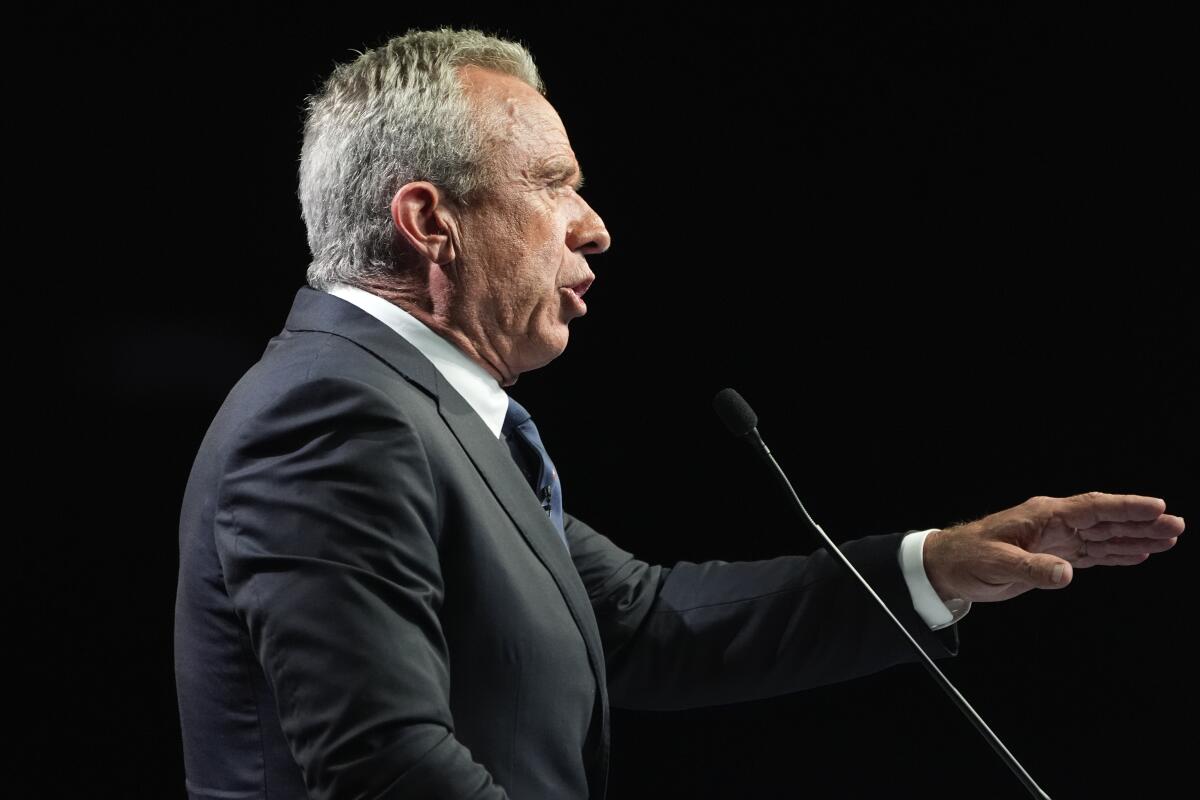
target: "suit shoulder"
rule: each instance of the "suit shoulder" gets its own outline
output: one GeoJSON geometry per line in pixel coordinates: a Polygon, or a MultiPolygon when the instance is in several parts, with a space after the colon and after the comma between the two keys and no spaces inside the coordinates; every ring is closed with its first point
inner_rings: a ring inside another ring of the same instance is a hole
{"type": "Polygon", "coordinates": [[[336,381],[343,379],[376,388],[389,396],[400,396],[411,391],[420,391],[384,359],[365,347],[341,335],[323,331],[285,331],[271,340],[259,361],[246,374],[243,379],[271,386],[285,386],[315,381],[336,381]]]}
{"type": "MultiPolygon", "coordinates": [[[[312,394],[314,402],[320,394],[354,393],[396,406],[399,410],[421,404],[420,398],[426,394],[380,357],[353,341],[337,334],[320,331],[285,331],[269,342],[262,356],[241,378],[231,390],[222,411],[228,406],[241,410],[240,415],[263,409],[291,396],[312,394]]],[[[432,405],[432,397],[425,404],[432,405]]]]}
{"type": "Polygon", "coordinates": [[[343,336],[317,331],[285,331],[270,340],[262,356],[237,380],[214,417],[201,444],[198,460],[222,461],[237,440],[287,430],[295,432],[310,426],[326,426],[349,422],[351,417],[376,418],[378,422],[409,427],[413,418],[436,412],[436,402],[381,359],[343,336]]]}

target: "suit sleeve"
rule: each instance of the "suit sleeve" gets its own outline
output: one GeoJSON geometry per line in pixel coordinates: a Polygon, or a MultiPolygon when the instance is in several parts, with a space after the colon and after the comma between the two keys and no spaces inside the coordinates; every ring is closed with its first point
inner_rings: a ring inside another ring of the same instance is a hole
{"type": "Polygon", "coordinates": [[[218,508],[216,539],[227,590],[247,630],[257,659],[273,689],[284,734],[304,776],[310,798],[460,798],[499,800],[508,796],[456,737],[449,707],[449,655],[438,614],[445,595],[437,549],[439,522],[436,491],[420,437],[392,400],[371,387],[351,380],[328,378],[304,383],[272,400],[243,427],[228,458],[218,508]]]}
{"type": "MultiPolygon", "coordinates": [[[[671,710],[755,700],[860,677],[919,657],[883,611],[841,564],[821,549],[808,556],[786,556],[754,562],[679,562],[671,568],[641,562],[578,519],[563,516],[573,559],[590,597],[605,648],[608,686],[612,706],[651,710],[671,710]]],[[[904,532],[847,541],[839,547],[932,658],[958,655],[958,625],[932,632],[913,607],[897,556],[904,532]]]]}

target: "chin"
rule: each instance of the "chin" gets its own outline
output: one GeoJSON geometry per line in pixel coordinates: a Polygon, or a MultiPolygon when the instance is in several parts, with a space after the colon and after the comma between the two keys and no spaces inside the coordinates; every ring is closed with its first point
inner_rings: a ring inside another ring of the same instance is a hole
{"type": "Polygon", "coordinates": [[[539,341],[535,353],[531,353],[530,364],[526,371],[544,366],[560,356],[566,349],[569,338],[569,333],[565,322],[552,336],[542,337],[539,341]]]}

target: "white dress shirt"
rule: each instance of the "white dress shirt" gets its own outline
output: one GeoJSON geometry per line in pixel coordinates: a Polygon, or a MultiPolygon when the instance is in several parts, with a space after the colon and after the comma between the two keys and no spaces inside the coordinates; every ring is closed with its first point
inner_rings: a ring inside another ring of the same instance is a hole
{"type": "MultiPolygon", "coordinates": [[[[493,376],[459,349],[403,309],[380,297],[364,290],[344,284],[335,284],[327,292],[351,303],[388,326],[429,359],[447,381],[477,413],[486,426],[499,438],[508,408],[508,395],[493,376]]],[[[932,630],[945,628],[963,618],[970,611],[971,602],[957,599],[943,602],[931,585],[925,572],[923,561],[924,538],[938,528],[912,533],[904,537],[899,552],[899,561],[915,609],[932,630]]]]}

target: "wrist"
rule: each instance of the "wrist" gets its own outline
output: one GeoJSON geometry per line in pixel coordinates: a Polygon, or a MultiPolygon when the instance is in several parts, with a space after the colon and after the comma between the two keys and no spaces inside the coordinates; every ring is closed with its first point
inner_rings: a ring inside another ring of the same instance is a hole
{"type": "Polygon", "coordinates": [[[943,529],[931,533],[924,539],[922,557],[923,564],[928,581],[943,603],[956,599],[956,595],[952,590],[945,578],[946,567],[944,555],[945,551],[943,545],[946,537],[951,531],[943,529]]]}

